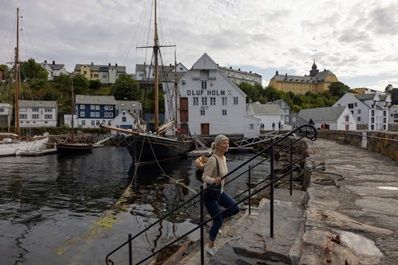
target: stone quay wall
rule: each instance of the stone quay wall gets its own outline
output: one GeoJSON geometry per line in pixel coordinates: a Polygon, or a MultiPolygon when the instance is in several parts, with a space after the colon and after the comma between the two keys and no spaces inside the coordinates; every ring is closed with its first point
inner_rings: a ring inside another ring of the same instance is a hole
{"type": "Polygon", "coordinates": [[[325,130],[321,131],[318,131],[318,137],[330,140],[335,140],[337,143],[354,145],[368,150],[369,151],[379,153],[392,159],[398,162],[398,134],[397,132],[355,131],[342,131],[325,130]]]}

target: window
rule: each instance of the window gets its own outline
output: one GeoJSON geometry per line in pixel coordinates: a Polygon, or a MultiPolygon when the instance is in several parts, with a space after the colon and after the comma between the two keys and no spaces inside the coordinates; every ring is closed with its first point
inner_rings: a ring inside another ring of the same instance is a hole
{"type": "Polygon", "coordinates": [[[374,116],[374,110],[371,110],[371,116],[374,116]]]}
{"type": "Polygon", "coordinates": [[[371,123],[374,123],[374,117],[371,118],[371,123]]]}
{"type": "Polygon", "coordinates": [[[90,117],[95,117],[95,112],[90,112],[90,117]]]}
{"type": "Polygon", "coordinates": [[[354,114],[354,110],[351,110],[351,113],[354,114]]]}
{"type": "Polygon", "coordinates": [[[95,110],[95,105],[90,105],[90,110],[95,110]]]}
{"type": "Polygon", "coordinates": [[[4,109],[5,108],[0,108],[0,112],[5,112],[4,109]]]}
{"type": "Polygon", "coordinates": [[[361,114],[361,109],[358,109],[357,112],[359,114],[361,114]]]}
{"type": "Polygon", "coordinates": [[[234,105],[238,105],[238,97],[234,97],[233,99],[234,105]]]}
{"type": "Polygon", "coordinates": [[[95,126],[95,120],[91,120],[91,125],[94,126],[95,126]]]}
{"type": "Polygon", "coordinates": [[[225,109],[222,110],[222,115],[225,116],[227,115],[227,110],[225,109]]]}
{"type": "Polygon", "coordinates": [[[222,105],[227,105],[227,97],[222,97],[222,105]]]}
{"type": "Polygon", "coordinates": [[[349,116],[347,114],[345,117],[345,121],[349,121],[349,116]]]}
{"type": "Polygon", "coordinates": [[[203,109],[200,110],[200,115],[203,116],[205,115],[205,110],[203,109]]]}
{"type": "Polygon", "coordinates": [[[357,107],[357,103],[354,103],[354,107],[357,107]]]}
{"type": "Polygon", "coordinates": [[[383,111],[383,116],[386,116],[386,111],[383,111]]]}
{"type": "Polygon", "coordinates": [[[27,109],[25,108],[20,108],[20,112],[27,112],[27,109]]]}
{"type": "Polygon", "coordinates": [[[45,119],[52,119],[52,115],[50,114],[45,114],[45,119]]]}
{"type": "Polygon", "coordinates": [[[86,121],[84,120],[81,121],[82,126],[85,126],[86,125],[86,121]]]}
{"type": "Polygon", "coordinates": [[[386,118],[383,118],[383,123],[386,123],[386,118]]]}
{"type": "Polygon", "coordinates": [[[32,108],[32,112],[39,112],[39,108],[35,107],[36,108],[32,108]]]}
{"type": "Polygon", "coordinates": [[[207,81],[202,81],[201,86],[202,89],[207,89],[207,81]]]}
{"type": "Polygon", "coordinates": [[[95,108],[96,110],[100,110],[100,105],[96,105],[95,108]]]}
{"type": "Polygon", "coordinates": [[[198,105],[198,97],[193,97],[193,105],[198,105]]]}
{"type": "Polygon", "coordinates": [[[100,117],[100,113],[98,112],[94,113],[96,114],[96,117],[100,117]]]}
{"type": "Polygon", "coordinates": [[[254,128],[254,124],[252,124],[248,125],[250,126],[250,130],[253,130],[254,128]]]}
{"type": "Polygon", "coordinates": [[[216,105],[216,98],[215,97],[211,97],[210,100],[210,105],[216,105]]]}
{"type": "Polygon", "coordinates": [[[104,106],[104,110],[108,110],[108,106],[104,106]]]}
{"type": "Polygon", "coordinates": [[[371,130],[374,130],[374,125],[371,125],[371,130]]]}
{"type": "Polygon", "coordinates": [[[85,109],[85,105],[80,105],[80,109],[83,110],[85,109]]]}
{"type": "Polygon", "coordinates": [[[126,122],[127,120],[127,118],[126,117],[122,117],[122,122],[126,122]]]}
{"type": "Polygon", "coordinates": [[[20,114],[19,117],[20,115],[20,119],[27,119],[27,114],[20,114]]]}
{"type": "Polygon", "coordinates": [[[202,105],[207,105],[207,97],[202,97],[202,105]]]}
{"type": "Polygon", "coordinates": [[[83,111],[80,112],[80,117],[85,117],[85,112],[83,111]]]}
{"type": "Polygon", "coordinates": [[[100,120],[96,120],[96,124],[97,126],[100,125],[100,120]]]}
{"type": "Polygon", "coordinates": [[[354,107],[352,103],[350,103],[349,105],[348,103],[348,108],[351,109],[355,108],[354,107]]]}
{"type": "Polygon", "coordinates": [[[52,108],[45,108],[45,112],[52,112],[52,108]]]}
{"type": "Polygon", "coordinates": [[[108,106],[109,111],[110,110],[113,110],[113,106],[108,106]]]}
{"type": "Polygon", "coordinates": [[[39,114],[32,114],[32,119],[39,119],[39,114]]]}
{"type": "Polygon", "coordinates": [[[361,121],[361,117],[357,117],[357,121],[361,122],[359,121],[361,121]]]}

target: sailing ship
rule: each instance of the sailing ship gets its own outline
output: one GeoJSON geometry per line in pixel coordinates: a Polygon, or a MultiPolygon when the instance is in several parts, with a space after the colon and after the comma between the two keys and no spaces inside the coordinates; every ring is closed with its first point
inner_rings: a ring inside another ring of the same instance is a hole
{"type": "Polygon", "coordinates": [[[21,80],[20,73],[19,46],[19,30],[20,32],[19,21],[20,17],[19,12],[19,8],[17,8],[17,22],[16,37],[15,60],[14,64],[15,100],[15,134],[9,134],[3,135],[2,139],[0,142],[0,156],[12,156],[17,155],[24,152],[36,152],[41,151],[47,148],[49,137],[47,136],[41,136],[28,140],[21,141],[20,138],[19,115],[19,93],[21,80]]]}
{"type": "MultiPolygon", "coordinates": [[[[176,121],[171,121],[164,125],[159,126],[159,87],[160,83],[159,72],[160,68],[159,64],[160,48],[163,47],[175,47],[175,45],[159,45],[159,39],[157,26],[157,1],[155,0],[154,3],[154,41],[153,46],[137,47],[140,48],[153,48],[154,92],[154,133],[149,132],[133,131],[110,127],[103,125],[102,128],[112,129],[130,135],[124,140],[128,143],[126,145],[130,155],[135,165],[139,165],[150,164],[156,162],[160,162],[179,158],[185,155],[194,148],[193,140],[186,136],[179,134],[181,135],[166,136],[164,135],[166,130],[172,128],[174,132],[179,131],[177,122],[177,114],[175,118],[176,121]]],[[[175,104],[177,104],[177,92],[175,94],[175,104]]],[[[177,91],[176,83],[174,89],[177,91]]],[[[174,107],[177,111],[177,106],[174,107]]]]}
{"type": "Polygon", "coordinates": [[[94,147],[95,146],[91,143],[80,142],[76,141],[74,134],[74,126],[75,104],[75,98],[74,93],[73,82],[71,87],[72,93],[72,103],[71,124],[71,128],[69,136],[65,142],[56,144],[56,147],[58,154],[65,155],[75,155],[79,154],[90,153],[94,147]]]}

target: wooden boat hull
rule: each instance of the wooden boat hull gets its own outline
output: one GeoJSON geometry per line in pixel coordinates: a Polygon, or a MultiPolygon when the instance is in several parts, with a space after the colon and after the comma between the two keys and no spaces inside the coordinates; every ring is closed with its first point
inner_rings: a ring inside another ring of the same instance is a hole
{"type": "Polygon", "coordinates": [[[71,143],[60,143],[62,144],[57,144],[56,147],[58,154],[68,154],[70,155],[75,154],[79,154],[90,153],[92,150],[94,146],[91,144],[71,143]]]}
{"type": "Polygon", "coordinates": [[[188,152],[194,149],[193,141],[189,140],[179,140],[165,137],[161,137],[153,135],[133,135],[126,138],[127,144],[127,148],[132,159],[135,164],[142,163],[153,163],[157,161],[160,162],[179,158],[183,156],[186,156],[188,152]]]}

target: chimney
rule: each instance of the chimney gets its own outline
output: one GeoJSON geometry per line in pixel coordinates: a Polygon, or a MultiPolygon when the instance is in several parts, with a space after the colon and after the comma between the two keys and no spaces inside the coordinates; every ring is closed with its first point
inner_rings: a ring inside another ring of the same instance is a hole
{"type": "Polygon", "coordinates": [[[55,61],[53,59],[52,64],[55,65],[55,61]]]}
{"type": "Polygon", "coordinates": [[[47,64],[47,61],[45,59],[44,63],[47,64]]]}
{"type": "Polygon", "coordinates": [[[91,66],[93,66],[93,62],[91,62],[91,66]]]}
{"type": "Polygon", "coordinates": [[[241,71],[240,67],[239,69],[238,67],[238,71],[241,71]]]}
{"type": "Polygon", "coordinates": [[[230,66],[230,69],[232,69],[232,66],[230,66]]]}
{"type": "Polygon", "coordinates": [[[277,69],[276,71],[276,75],[279,75],[279,73],[277,69]]]}
{"type": "Polygon", "coordinates": [[[116,62],[115,64],[116,68],[118,66],[116,62]]]}
{"type": "Polygon", "coordinates": [[[108,66],[111,66],[111,63],[108,63],[108,66]]]}

